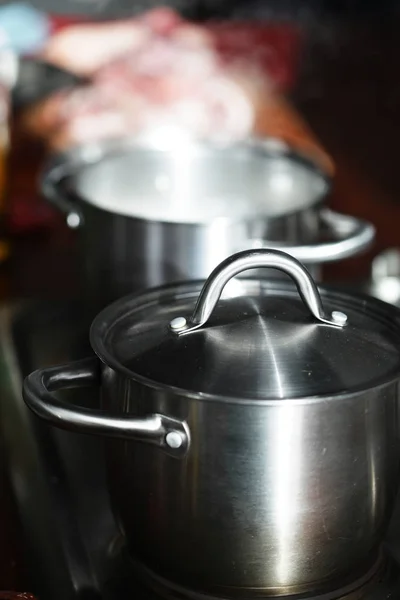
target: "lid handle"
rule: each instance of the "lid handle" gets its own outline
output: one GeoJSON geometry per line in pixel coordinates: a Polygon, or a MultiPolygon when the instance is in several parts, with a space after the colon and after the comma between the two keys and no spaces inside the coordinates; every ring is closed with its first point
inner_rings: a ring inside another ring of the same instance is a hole
{"type": "Polygon", "coordinates": [[[287,274],[294,280],[300,296],[311,314],[321,323],[342,327],[346,324],[347,316],[339,311],[334,311],[331,316],[326,315],[322,305],[321,298],[316,285],[308,270],[296,259],[286,253],[276,250],[261,249],[243,251],[230,256],[214,269],[202,288],[193,313],[188,323],[183,317],[176,317],[169,325],[172,330],[181,335],[202,327],[209,319],[220,297],[225,286],[231,278],[248,269],[275,268],[287,274]]]}

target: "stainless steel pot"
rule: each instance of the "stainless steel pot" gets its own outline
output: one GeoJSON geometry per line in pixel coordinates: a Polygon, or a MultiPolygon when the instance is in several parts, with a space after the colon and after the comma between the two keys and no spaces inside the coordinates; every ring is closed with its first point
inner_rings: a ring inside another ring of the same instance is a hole
{"type": "Polygon", "coordinates": [[[311,276],[298,261],[281,251],[255,250],[236,254],[217,267],[203,286],[198,282],[167,286],[124,298],[101,312],[92,324],[90,336],[95,357],[80,362],[33,372],[24,383],[24,399],[33,412],[58,427],[110,437],[108,448],[110,494],[134,561],[165,579],[216,596],[317,592],[368,570],[377,559],[398,488],[399,454],[400,311],[378,300],[316,288],[311,276]],[[101,412],[66,404],[55,391],[86,385],[98,385],[101,391],[101,412]],[[290,275],[297,287],[280,280],[232,279],[246,269],[275,268],[290,275]]]}
{"type": "Polygon", "coordinates": [[[321,263],[339,260],[359,253],[373,241],[374,228],[369,224],[354,218],[334,213],[322,207],[330,188],[330,180],[315,165],[273,140],[251,141],[227,148],[197,144],[165,150],[160,147],[139,145],[133,140],[87,145],[55,159],[45,168],[42,184],[44,195],[64,212],[69,226],[80,229],[81,259],[84,285],[90,302],[104,304],[133,291],[172,282],[194,279],[205,279],[217,264],[236,251],[266,246],[279,246],[309,265],[316,277],[321,263]]]}

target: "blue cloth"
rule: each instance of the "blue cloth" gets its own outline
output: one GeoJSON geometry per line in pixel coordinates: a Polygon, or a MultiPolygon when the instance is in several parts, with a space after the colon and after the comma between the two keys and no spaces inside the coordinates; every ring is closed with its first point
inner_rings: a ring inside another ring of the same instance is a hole
{"type": "Polygon", "coordinates": [[[33,53],[39,50],[44,45],[50,34],[50,23],[46,14],[39,11],[33,7],[23,3],[9,3],[11,4],[0,5],[0,28],[4,33],[7,39],[8,46],[18,54],[24,54],[33,53]]]}

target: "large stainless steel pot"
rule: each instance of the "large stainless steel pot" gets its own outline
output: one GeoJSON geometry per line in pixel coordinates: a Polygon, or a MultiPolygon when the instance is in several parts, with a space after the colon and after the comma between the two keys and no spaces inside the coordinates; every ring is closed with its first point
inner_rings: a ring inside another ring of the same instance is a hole
{"type": "Polygon", "coordinates": [[[90,145],[74,150],[68,154],[57,157],[46,167],[42,182],[44,194],[64,212],[69,226],[80,229],[81,259],[84,285],[91,303],[105,304],[135,290],[188,279],[205,279],[215,266],[232,253],[252,247],[279,246],[306,263],[316,277],[321,263],[343,259],[364,250],[373,240],[374,228],[369,224],[354,218],[334,213],[323,207],[330,188],[330,181],[313,163],[290,151],[283,145],[273,140],[251,141],[227,148],[201,144],[195,144],[166,150],[161,147],[138,145],[136,141],[127,140],[90,145]]]}
{"type": "Polygon", "coordinates": [[[114,508],[135,561],[163,578],[213,595],[285,594],[319,590],[368,570],[377,559],[398,486],[399,460],[400,311],[378,300],[316,288],[311,276],[297,260],[279,251],[255,250],[238,254],[221,263],[203,286],[198,282],[171,285],[124,298],[102,311],[92,323],[90,336],[95,357],[80,362],[36,371],[25,380],[24,399],[36,414],[58,427],[114,438],[108,444],[109,484],[114,508]],[[68,404],[54,393],[60,389],[94,384],[101,389],[101,412],[68,404]],[[284,280],[232,279],[219,302],[224,285],[245,269],[277,268],[293,278],[298,289],[284,280]]]}

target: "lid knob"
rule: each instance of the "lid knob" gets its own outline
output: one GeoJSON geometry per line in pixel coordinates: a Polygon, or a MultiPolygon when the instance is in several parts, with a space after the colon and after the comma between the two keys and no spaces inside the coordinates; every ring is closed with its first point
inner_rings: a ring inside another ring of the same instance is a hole
{"type": "Polygon", "coordinates": [[[180,335],[186,334],[203,326],[209,319],[220,297],[225,286],[229,280],[247,269],[274,268],[287,274],[294,280],[300,296],[306,306],[318,322],[338,327],[344,327],[347,321],[347,316],[343,313],[333,312],[330,318],[326,315],[322,305],[321,298],[316,285],[308,270],[296,259],[288,254],[277,250],[259,249],[239,252],[229,257],[217,266],[208,278],[201,291],[191,318],[183,325],[184,317],[178,317],[170,323],[171,330],[180,335]],[[178,319],[182,327],[175,327],[178,319]]]}

